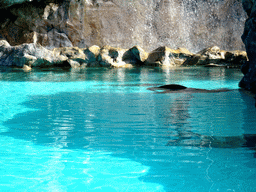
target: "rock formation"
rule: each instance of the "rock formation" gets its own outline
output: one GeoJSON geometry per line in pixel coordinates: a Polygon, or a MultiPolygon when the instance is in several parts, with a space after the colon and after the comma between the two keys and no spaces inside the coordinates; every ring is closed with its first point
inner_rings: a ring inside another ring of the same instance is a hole
{"type": "Polygon", "coordinates": [[[42,68],[47,67],[70,67],[74,68],[95,67],[120,67],[145,66],[168,67],[186,66],[197,65],[206,66],[214,64],[218,66],[231,67],[235,67],[240,66],[247,61],[246,53],[237,51],[235,52],[229,52],[221,50],[216,46],[205,49],[201,51],[197,54],[193,54],[186,49],[185,48],[171,49],[165,46],[157,48],[150,53],[148,53],[139,46],[135,46],[129,49],[115,48],[116,47],[106,46],[100,47],[95,45],[88,48],[68,47],[62,47],[49,50],[36,43],[28,43],[12,46],[5,40],[0,40],[0,66],[16,67],[23,68],[26,70],[36,67],[42,68]]]}
{"type": "Polygon", "coordinates": [[[249,61],[245,63],[242,67],[242,71],[244,75],[243,79],[240,81],[239,86],[248,90],[254,93],[256,93],[256,29],[256,1],[254,0],[243,0],[243,6],[248,15],[248,19],[246,20],[244,32],[242,36],[242,39],[245,45],[248,56],[249,61]]]}
{"type": "Polygon", "coordinates": [[[96,44],[101,47],[108,45],[115,47],[121,47],[125,49],[138,45],[142,47],[149,52],[161,46],[166,46],[175,49],[179,47],[185,47],[193,52],[197,52],[206,47],[216,45],[226,50],[244,50],[244,46],[240,38],[242,33],[246,16],[240,0],[227,0],[223,1],[209,0],[194,0],[194,1],[182,0],[90,0],[0,0],[0,9],[1,13],[0,24],[0,36],[9,42],[12,46],[27,43],[38,43],[46,48],[51,49],[58,47],[75,47],[86,48],[96,44]]]}
{"type": "Polygon", "coordinates": [[[52,51],[48,50],[40,45],[38,44],[25,44],[14,46],[9,45],[8,41],[2,40],[0,42],[0,65],[2,66],[15,67],[21,67],[21,68],[25,66],[34,67],[52,67],[63,66],[61,67],[67,66],[66,62],[68,58],[52,51]]]}
{"type": "Polygon", "coordinates": [[[148,65],[159,66],[157,65],[164,66],[179,66],[183,64],[186,59],[190,58],[193,54],[186,49],[184,48],[179,48],[175,50],[169,48],[165,46],[164,47],[160,47],[151,52],[148,57],[146,61],[147,66],[148,65]]]}
{"type": "Polygon", "coordinates": [[[213,46],[202,50],[196,54],[186,60],[183,64],[183,65],[188,66],[194,65],[209,66],[220,66],[237,68],[240,67],[247,62],[248,58],[247,57],[247,53],[244,51],[234,50],[236,51],[228,51],[222,50],[218,47],[217,46],[213,46]]]}
{"type": "Polygon", "coordinates": [[[193,65],[238,67],[243,65],[242,71],[245,75],[239,86],[251,90],[255,89],[254,59],[255,51],[254,40],[255,0],[243,0],[244,13],[241,0],[227,0],[223,1],[205,0],[188,1],[184,0],[152,0],[148,1],[140,0],[47,0],[0,0],[0,9],[1,13],[0,24],[0,65],[30,68],[37,67],[77,67],[104,66],[113,67],[150,66],[189,66],[193,65]],[[246,12],[249,17],[244,30],[243,39],[247,49],[250,62],[247,62],[246,52],[236,50],[243,50],[244,46],[240,38],[246,17],[246,12]],[[190,51],[198,53],[193,55],[190,51]],[[220,48],[232,51],[224,51],[220,48]],[[186,48],[177,48],[181,46],[186,48]]]}

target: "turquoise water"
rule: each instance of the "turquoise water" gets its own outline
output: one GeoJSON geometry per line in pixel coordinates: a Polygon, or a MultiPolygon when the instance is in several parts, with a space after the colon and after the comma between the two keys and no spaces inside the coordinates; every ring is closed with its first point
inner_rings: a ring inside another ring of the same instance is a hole
{"type": "Polygon", "coordinates": [[[82,70],[52,70],[25,72],[12,69],[5,70],[1,68],[0,79],[1,96],[0,105],[0,191],[123,191],[127,192],[146,191],[183,191],[199,192],[210,191],[227,191],[250,192],[256,191],[256,124],[254,99],[238,89],[238,82],[243,77],[238,69],[211,68],[188,68],[166,69],[152,68],[114,69],[91,68],[82,70]],[[228,88],[233,90],[228,92],[210,93],[177,93],[161,94],[148,90],[148,88],[169,83],[178,83],[192,88],[211,89],[228,88]]]}

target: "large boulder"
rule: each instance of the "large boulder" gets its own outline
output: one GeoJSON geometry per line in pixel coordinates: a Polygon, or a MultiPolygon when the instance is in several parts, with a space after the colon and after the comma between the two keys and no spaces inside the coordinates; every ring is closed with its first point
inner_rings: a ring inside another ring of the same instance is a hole
{"type": "Polygon", "coordinates": [[[201,50],[203,51],[201,51],[196,54],[199,54],[205,57],[210,60],[218,60],[225,59],[225,52],[220,49],[220,48],[216,46],[213,46],[208,48],[201,50]]]}
{"type": "Polygon", "coordinates": [[[25,65],[32,67],[49,67],[62,66],[62,67],[67,65],[65,62],[68,58],[64,56],[55,53],[51,51],[46,49],[40,45],[31,43],[32,44],[24,44],[16,46],[10,46],[8,42],[4,40],[0,40],[0,66],[17,67],[22,67],[25,65]]]}
{"type": "Polygon", "coordinates": [[[237,50],[233,51],[226,51],[225,54],[225,60],[227,64],[228,62],[229,66],[234,67],[240,67],[244,65],[246,62],[247,64],[248,59],[246,51],[237,50]]]}
{"type": "Polygon", "coordinates": [[[178,66],[182,65],[185,61],[186,60],[192,56],[193,54],[186,49],[184,48],[179,48],[175,50],[173,49],[171,49],[165,46],[164,46],[156,49],[150,53],[146,61],[145,60],[146,65],[153,66],[178,66]]]}
{"type": "Polygon", "coordinates": [[[98,56],[97,59],[100,65],[100,66],[105,67],[109,67],[113,66],[114,67],[125,67],[126,65],[127,64],[123,61],[123,57],[124,53],[128,50],[120,48],[115,48],[107,45],[102,47],[98,56]]]}
{"type": "Polygon", "coordinates": [[[200,65],[215,64],[219,64],[223,62],[225,58],[225,52],[221,50],[220,49],[220,48],[216,46],[213,46],[202,50],[196,54],[192,57],[187,60],[184,64],[185,65],[200,65]]]}
{"type": "Polygon", "coordinates": [[[132,64],[137,66],[141,66],[145,64],[144,63],[147,59],[149,54],[139,46],[133,46],[133,47],[129,49],[129,50],[125,52],[122,59],[127,63],[132,64]]]}
{"type": "Polygon", "coordinates": [[[222,50],[218,47],[217,46],[214,46],[204,49],[186,60],[183,64],[184,65],[189,66],[193,65],[206,66],[215,66],[234,67],[241,67],[248,59],[247,60],[247,55],[245,51],[238,51],[240,50],[232,51],[228,51],[222,50]]]}
{"type": "Polygon", "coordinates": [[[84,64],[85,64],[89,63],[86,61],[88,61],[85,54],[84,54],[83,50],[77,47],[64,47],[62,48],[57,48],[53,49],[53,52],[57,55],[61,55],[68,58],[67,62],[71,65],[70,66],[75,68],[79,67],[84,64]]]}
{"type": "Polygon", "coordinates": [[[84,49],[83,50],[86,57],[86,66],[89,67],[95,67],[99,66],[99,63],[97,59],[101,49],[99,46],[95,45],[92,46],[88,48],[84,49]]]}

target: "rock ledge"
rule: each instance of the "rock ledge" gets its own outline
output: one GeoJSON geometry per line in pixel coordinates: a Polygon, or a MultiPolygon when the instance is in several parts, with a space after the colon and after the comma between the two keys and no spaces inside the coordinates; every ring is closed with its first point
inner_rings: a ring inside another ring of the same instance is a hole
{"type": "Polygon", "coordinates": [[[74,68],[95,67],[121,67],[154,66],[159,67],[194,66],[205,66],[209,67],[213,66],[226,67],[239,67],[247,63],[247,56],[245,51],[232,51],[232,52],[221,50],[216,46],[211,47],[194,54],[184,48],[172,49],[165,46],[156,49],[149,53],[148,53],[139,46],[135,46],[129,49],[116,48],[107,45],[102,47],[95,45],[88,48],[68,47],[55,48],[51,50],[47,49],[40,45],[35,43],[27,43],[15,46],[11,46],[6,40],[0,40],[0,66],[25,68],[27,70],[36,67],[42,68],[49,67],[70,67],[74,68]]]}

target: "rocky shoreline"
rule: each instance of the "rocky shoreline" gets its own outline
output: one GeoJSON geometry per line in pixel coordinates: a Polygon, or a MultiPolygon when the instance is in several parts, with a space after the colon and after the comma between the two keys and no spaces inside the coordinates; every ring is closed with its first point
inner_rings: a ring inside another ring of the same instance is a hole
{"type": "Polygon", "coordinates": [[[135,46],[129,49],[116,48],[107,45],[107,46],[100,47],[96,45],[87,48],[69,47],[64,47],[51,49],[47,49],[39,44],[33,43],[26,43],[12,47],[6,40],[0,40],[0,66],[23,68],[25,70],[30,70],[33,68],[66,67],[78,68],[93,67],[126,67],[151,66],[162,67],[191,66],[222,67],[227,67],[238,68],[245,64],[248,61],[246,51],[225,51],[216,46],[207,48],[195,54],[184,48],[172,49],[165,46],[156,49],[148,53],[139,46],[135,46]]]}
{"type": "Polygon", "coordinates": [[[171,67],[176,66],[195,66],[240,68],[244,76],[238,86],[256,94],[256,8],[256,0],[196,1],[181,1],[157,0],[148,1],[146,5],[143,0],[88,0],[84,1],[70,0],[49,0],[45,1],[37,0],[0,0],[0,8],[2,15],[0,22],[0,66],[21,68],[28,71],[34,68],[69,67],[75,68],[96,67],[126,67],[149,66],[171,67]],[[223,51],[219,47],[228,50],[247,50],[245,51],[223,51]],[[175,49],[168,47],[187,47],[175,49]],[[240,37],[243,29],[242,42],[240,37]],[[202,47],[207,49],[199,51],[202,47]],[[191,53],[189,49],[197,53],[191,53]],[[217,45],[212,47],[208,45],[217,45]]]}

